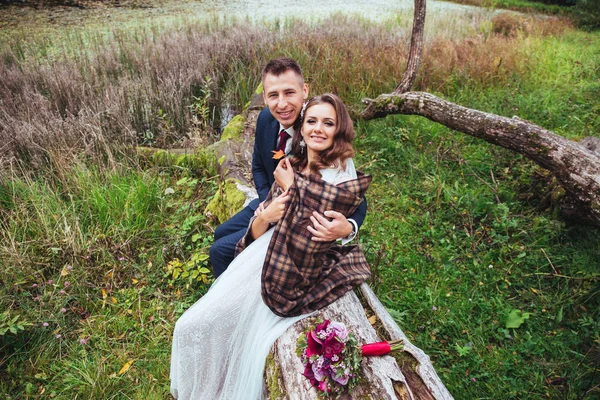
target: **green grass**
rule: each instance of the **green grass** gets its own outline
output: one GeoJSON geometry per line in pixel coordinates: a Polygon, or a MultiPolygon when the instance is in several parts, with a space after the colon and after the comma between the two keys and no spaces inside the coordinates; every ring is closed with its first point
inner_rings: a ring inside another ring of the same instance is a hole
{"type": "MultiPolygon", "coordinates": [[[[415,116],[398,116],[370,122],[357,121],[357,165],[375,177],[368,194],[369,212],[359,238],[373,268],[372,287],[409,338],[430,356],[441,378],[456,399],[498,399],[581,398],[597,396],[599,327],[600,253],[597,228],[568,225],[544,205],[549,179],[541,169],[519,156],[415,116]],[[530,314],[517,328],[507,328],[507,318],[516,310],[530,314]]],[[[56,147],[46,152],[50,161],[34,173],[4,171],[0,183],[0,315],[0,330],[13,328],[0,335],[0,390],[7,398],[106,399],[163,399],[168,397],[170,340],[176,318],[207,290],[211,274],[200,273],[198,281],[187,276],[175,277],[169,268],[185,263],[185,271],[203,271],[213,223],[202,212],[217,188],[214,160],[209,156],[169,157],[164,154],[125,157],[121,147],[114,144],[100,147],[114,152],[96,157],[56,147]]],[[[493,35],[493,30],[473,28],[473,39],[439,47],[456,53],[456,64],[449,66],[430,54],[417,86],[456,103],[507,116],[517,115],[575,140],[600,132],[600,101],[600,35],[567,29],[543,33],[517,29],[513,36],[493,35]],[[479,45],[492,55],[474,56],[479,45]]],[[[220,78],[248,98],[258,80],[254,72],[265,59],[285,53],[299,59],[310,79],[312,93],[336,90],[357,110],[359,98],[393,90],[400,56],[382,51],[363,59],[357,56],[368,50],[360,38],[395,40],[388,27],[381,28],[365,23],[359,31],[337,30],[326,24],[312,26],[309,41],[282,34],[279,42],[260,42],[260,54],[236,53],[230,69],[220,78]]],[[[82,58],[73,64],[85,79],[92,77],[86,66],[109,43],[120,46],[122,56],[104,83],[109,86],[146,71],[134,68],[131,60],[139,56],[137,40],[162,63],[166,72],[172,67],[153,43],[168,43],[171,37],[168,28],[136,39],[124,31],[114,40],[99,36],[93,52],[87,53],[89,43],[78,39],[65,44],[65,60],[82,53],[82,58]]],[[[29,38],[18,41],[9,62],[35,76],[36,69],[43,70],[57,46],[29,38]],[[25,60],[25,54],[38,54],[37,59],[25,60]]],[[[183,37],[191,40],[202,29],[182,22],[183,37]]],[[[178,135],[178,128],[165,118],[160,123],[167,134],[178,135]]],[[[148,106],[141,103],[124,112],[123,121],[148,106]]],[[[72,120],[59,115],[57,126],[61,128],[72,120]]],[[[107,140],[120,140],[106,125],[107,140]]],[[[102,122],[90,118],[85,127],[102,122]]],[[[300,22],[288,29],[306,29],[300,22]]],[[[74,38],[87,38],[85,29],[74,38]]]]}
{"type": "Polygon", "coordinates": [[[19,315],[22,326],[20,334],[0,336],[3,371],[0,375],[0,391],[14,398],[28,398],[43,395],[59,398],[140,398],[151,392],[151,398],[164,398],[168,393],[169,340],[175,318],[207,289],[211,277],[201,273],[199,280],[173,279],[167,272],[166,263],[176,258],[188,261],[194,254],[206,254],[212,237],[202,212],[215,188],[214,161],[199,155],[179,159],[176,165],[169,167],[163,162],[146,161],[146,171],[137,164],[123,164],[112,170],[101,171],[92,165],[79,164],[63,171],[64,181],[54,178],[27,179],[16,176],[0,188],[0,197],[8,200],[0,214],[1,236],[0,259],[4,266],[0,278],[4,285],[2,307],[10,316],[19,315]],[[133,363],[128,372],[118,373],[130,359],[133,363]],[[199,164],[203,165],[200,176],[193,172],[199,164]]]}

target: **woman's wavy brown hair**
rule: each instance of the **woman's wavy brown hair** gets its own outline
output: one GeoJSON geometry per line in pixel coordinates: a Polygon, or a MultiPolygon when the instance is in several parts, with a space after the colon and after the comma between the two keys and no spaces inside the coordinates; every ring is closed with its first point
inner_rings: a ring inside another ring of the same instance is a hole
{"type": "Polygon", "coordinates": [[[313,161],[309,167],[311,172],[318,174],[320,169],[335,167],[346,168],[345,161],[349,158],[353,157],[355,153],[353,148],[352,143],[356,135],[353,127],[353,123],[347,110],[341,99],[336,94],[327,93],[314,97],[308,100],[304,111],[294,125],[295,133],[292,143],[292,152],[294,155],[290,161],[295,170],[303,171],[307,164],[307,151],[302,152],[300,144],[302,137],[300,133],[302,125],[308,110],[314,105],[326,103],[332,105],[336,113],[336,127],[333,144],[331,147],[318,154],[317,160],[313,161]]]}

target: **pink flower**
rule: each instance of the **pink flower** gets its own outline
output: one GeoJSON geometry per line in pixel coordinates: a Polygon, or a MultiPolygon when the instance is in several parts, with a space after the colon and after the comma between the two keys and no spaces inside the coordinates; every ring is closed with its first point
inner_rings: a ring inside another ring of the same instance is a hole
{"type": "Polygon", "coordinates": [[[472,382],[476,382],[477,381],[476,378],[471,378],[471,379],[472,382]]]}
{"type": "Polygon", "coordinates": [[[72,268],[72,265],[68,265],[66,268],[68,269],[66,270],[72,270],[73,266],[72,268]]]}
{"type": "Polygon", "coordinates": [[[65,290],[61,290],[60,289],[59,294],[63,295],[67,293],[66,292],[65,290]]]}
{"type": "Polygon", "coordinates": [[[322,323],[318,324],[316,328],[315,329],[316,332],[319,332],[323,330],[326,330],[329,325],[330,321],[331,320],[324,320],[322,323]]]}
{"type": "Polygon", "coordinates": [[[327,384],[327,381],[325,380],[319,382],[318,389],[322,391],[323,392],[327,392],[328,394],[331,390],[328,388],[327,384]]]}
{"type": "Polygon", "coordinates": [[[118,260],[121,261],[125,260],[125,257],[119,257],[118,260]]]}
{"type": "Polygon", "coordinates": [[[49,323],[45,322],[42,324],[44,327],[48,327],[49,325],[49,323]]]}
{"type": "Polygon", "coordinates": [[[322,348],[321,343],[322,343],[316,336],[314,332],[315,331],[310,331],[307,335],[307,341],[308,347],[307,356],[310,357],[313,355],[318,355],[322,354],[322,348]]]}
{"type": "Polygon", "coordinates": [[[37,285],[39,284],[35,283],[33,285],[32,283],[32,288],[35,288],[39,286],[37,285]]]}
{"type": "Polygon", "coordinates": [[[432,308],[433,311],[437,311],[437,307],[434,305],[432,308]]]}
{"type": "Polygon", "coordinates": [[[323,345],[323,353],[326,357],[331,358],[331,356],[336,355],[334,354],[339,354],[343,351],[344,347],[344,343],[343,343],[339,341],[334,337],[333,337],[326,340],[323,345]]]}
{"type": "Polygon", "coordinates": [[[62,335],[60,334],[56,334],[55,337],[56,338],[58,339],[62,337],[62,335]]]}
{"type": "Polygon", "coordinates": [[[64,283],[64,287],[69,287],[70,286],[70,282],[66,281],[64,283]]]}
{"type": "Polygon", "coordinates": [[[51,279],[47,281],[48,286],[49,285],[52,285],[53,284],[53,280],[51,279]]]}
{"type": "Polygon", "coordinates": [[[82,338],[81,338],[79,342],[82,345],[86,345],[88,341],[88,339],[82,338]]]}
{"type": "Polygon", "coordinates": [[[67,309],[65,308],[61,308],[60,311],[62,313],[66,313],[67,309]]]}
{"type": "Polygon", "coordinates": [[[315,376],[312,368],[310,364],[308,363],[305,367],[303,374],[310,382],[312,386],[316,386],[318,385],[318,381],[315,378],[315,376]]]}

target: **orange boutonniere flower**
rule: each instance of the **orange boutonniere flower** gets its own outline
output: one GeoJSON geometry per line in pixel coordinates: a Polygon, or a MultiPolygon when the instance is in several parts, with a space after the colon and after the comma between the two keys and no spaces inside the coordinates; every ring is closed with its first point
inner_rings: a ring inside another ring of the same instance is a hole
{"type": "Polygon", "coordinates": [[[274,153],[272,158],[276,160],[279,160],[285,156],[285,154],[282,150],[278,150],[278,151],[273,150],[273,154],[274,153]]]}

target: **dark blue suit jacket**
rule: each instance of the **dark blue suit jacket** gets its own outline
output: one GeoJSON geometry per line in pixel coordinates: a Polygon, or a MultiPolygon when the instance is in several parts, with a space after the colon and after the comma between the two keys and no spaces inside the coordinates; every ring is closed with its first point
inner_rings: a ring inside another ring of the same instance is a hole
{"type": "MultiPolygon", "coordinates": [[[[264,108],[259,115],[257,121],[252,162],[252,172],[254,181],[259,197],[259,202],[264,201],[274,181],[273,174],[279,160],[273,160],[273,151],[276,146],[277,139],[279,132],[279,123],[272,115],[268,108],[264,108]]],[[[367,207],[366,198],[352,216],[347,217],[354,220],[360,229],[366,215],[367,207]]],[[[258,206],[258,202],[254,202],[254,210],[258,206]]]]}

